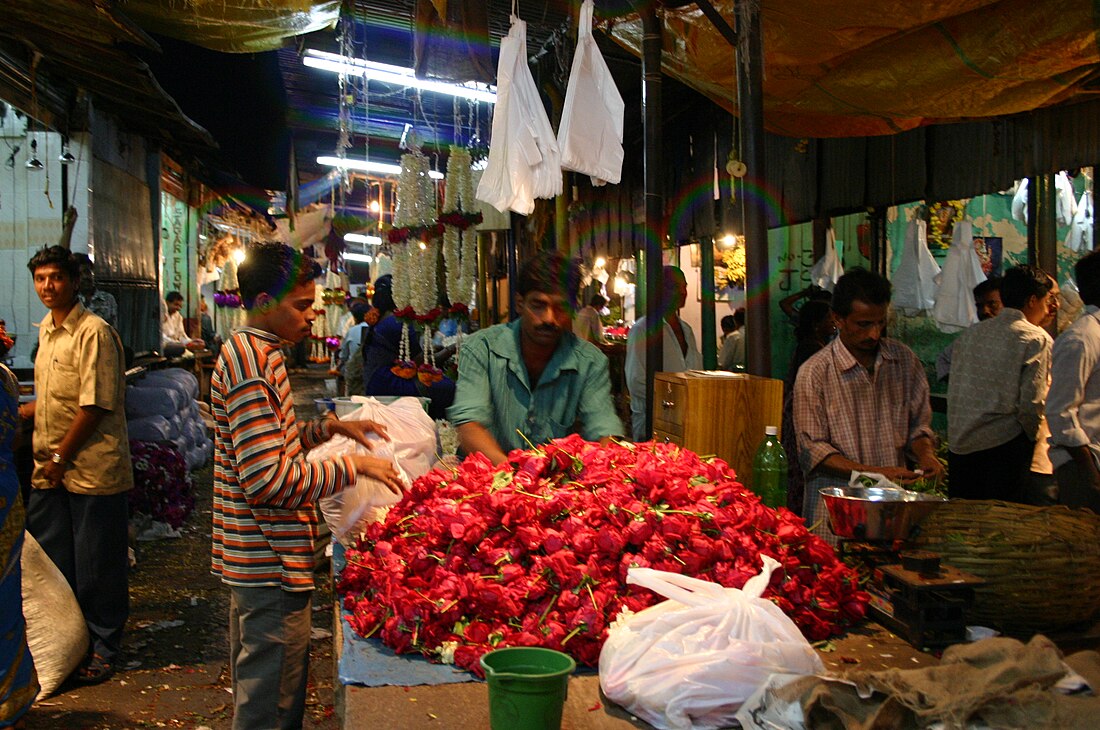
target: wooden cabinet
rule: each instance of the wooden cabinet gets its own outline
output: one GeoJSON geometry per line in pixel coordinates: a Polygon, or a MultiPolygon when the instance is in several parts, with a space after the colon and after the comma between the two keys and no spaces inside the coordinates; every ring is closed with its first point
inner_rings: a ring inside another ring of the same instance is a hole
{"type": "Polygon", "coordinates": [[[691,371],[676,373],[657,373],[652,400],[654,440],[676,443],[701,455],[716,455],[730,464],[743,482],[750,477],[753,457],[768,425],[781,427],[783,383],[779,380],[740,373],[691,371]]]}

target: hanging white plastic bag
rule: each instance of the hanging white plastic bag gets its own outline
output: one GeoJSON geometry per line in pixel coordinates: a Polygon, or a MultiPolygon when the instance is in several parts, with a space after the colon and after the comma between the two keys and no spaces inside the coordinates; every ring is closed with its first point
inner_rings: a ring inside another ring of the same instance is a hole
{"type": "Polygon", "coordinates": [[[477,188],[476,198],[490,204],[502,213],[509,209],[526,216],[532,212],[535,198],[552,198],[562,193],[562,176],[558,144],[527,62],[526,41],[526,23],[512,15],[510,32],[501,42],[497,74],[497,94],[492,126],[492,134],[487,164],[477,188]]]}
{"type": "Polygon", "coordinates": [[[562,168],[590,175],[594,186],[620,182],[624,153],[622,141],[625,105],[591,31],[594,0],[584,0],[581,6],[578,24],[578,39],[570,74],[557,138],[562,168]]]}
{"type": "Polygon", "coordinates": [[[794,623],[773,602],[760,598],[779,562],[764,555],[762,572],[749,580],[741,590],[726,588],[708,581],[645,568],[629,568],[626,582],[644,587],[670,599],[635,614],[621,615],[610,629],[599,659],[600,686],[607,697],[661,730],[702,729],[729,727],[739,706],[775,673],[816,674],[825,671],[820,659],[794,623]]]}
{"type": "Polygon", "coordinates": [[[978,321],[973,295],[973,287],[986,279],[973,244],[972,225],[970,221],[960,221],[954,226],[951,245],[938,281],[939,289],[933,312],[933,317],[939,329],[944,332],[955,332],[966,328],[978,321]]]}
{"type": "Polygon", "coordinates": [[[937,290],[936,278],[940,273],[940,268],[927,247],[926,221],[915,217],[908,225],[900,263],[892,280],[894,305],[910,316],[932,309],[935,303],[937,290]]]}
{"type": "Polygon", "coordinates": [[[841,262],[836,250],[836,241],[834,231],[830,228],[826,231],[826,243],[824,256],[813,265],[811,272],[811,280],[813,284],[828,291],[832,292],[837,282],[844,272],[841,262]]]}
{"type": "Polygon", "coordinates": [[[1066,248],[1079,253],[1083,253],[1093,250],[1093,200],[1091,191],[1085,191],[1078,202],[1066,243],[1066,248]]]}

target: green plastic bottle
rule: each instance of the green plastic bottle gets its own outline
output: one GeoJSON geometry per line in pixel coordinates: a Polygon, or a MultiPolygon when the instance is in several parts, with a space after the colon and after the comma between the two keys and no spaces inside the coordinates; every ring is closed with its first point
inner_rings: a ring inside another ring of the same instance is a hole
{"type": "Polygon", "coordinates": [[[778,438],[778,427],[768,425],[765,429],[765,437],[758,448],[753,460],[753,470],[752,489],[766,506],[773,508],[785,507],[787,503],[788,463],[784,448],[778,438]]]}

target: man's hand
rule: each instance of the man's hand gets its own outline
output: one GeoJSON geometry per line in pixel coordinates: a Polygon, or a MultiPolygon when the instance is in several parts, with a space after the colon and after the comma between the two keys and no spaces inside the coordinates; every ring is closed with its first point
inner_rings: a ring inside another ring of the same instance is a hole
{"type": "Polygon", "coordinates": [[[66,467],[65,463],[55,463],[52,461],[47,461],[43,468],[43,475],[47,481],[52,487],[57,488],[62,486],[66,467]]]}
{"type": "Polygon", "coordinates": [[[331,435],[341,435],[356,441],[368,449],[373,451],[373,444],[368,438],[368,434],[375,434],[386,441],[390,440],[385,426],[371,420],[349,421],[344,421],[336,419],[331,419],[329,430],[331,435]]]}
{"type": "Polygon", "coordinates": [[[922,473],[919,477],[933,479],[937,482],[941,482],[946,477],[946,470],[942,462],[934,456],[922,458],[918,465],[922,473]]]}
{"type": "Polygon", "coordinates": [[[394,493],[400,495],[403,491],[405,485],[392,461],[372,456],[358,455],[352,457],[355,464],[358,475],[370,477],[382,482],[394,493]]]}

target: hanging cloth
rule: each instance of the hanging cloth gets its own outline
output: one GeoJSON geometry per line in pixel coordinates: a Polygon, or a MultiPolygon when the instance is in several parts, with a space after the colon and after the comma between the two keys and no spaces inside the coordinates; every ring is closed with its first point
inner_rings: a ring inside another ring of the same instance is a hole
{"type": "Polygon", "coordinates": [[[978,321],[973,295],[973,287],[986,279],[973,244],[972,225],[970,221],[960,221],[954,227],[951,245],[938,281],[939,289],[933,310],[933,317],[939,329],[944,332],[955,332],[966,328],[978,321]]]}
{"type": "Polygon", "coordinates": [[[920,219],[912,219],[908,225],[900,263],[893,277],[893,304],[906,314],[912,316],[932,309],[935,303],[938,286],[936,280],[941,270],[927,247],[926,222],[920,219]]]}
{"type": "Polygon", "coordinates": [[[535,198],[552,198],[562,193],[562,176],[558,144],[527,62],[526,23],[513,14],[509,34],[501,41],[497,74],[497,96],[492,127],[492,135],[487,164],[477,188],[476,197],[503,212],[511,210],[526,216],[532,212],[535,198]]]}
{"type": "Polygon", "coordinates": [[[1078,203],[1066,243],[1067,248],[1078,253],[1087,252],[1093,250],[1093,200],[1091,191],[1084,191],[1078,203]]]}
{"type": "Polygon", "coordinates": [[[826,245],[824,255],[813,266],[811,270],[811,283],[832,293],[836,283],[844,273],[843,267],[837,253],[835,235],[833,229],[829,228],[826,233],[826,245]]]}
{"type": "Polygon", "coordinates": [[[625,105],[615,85],[614,80],[592,34],[593,0],[584,0],[581,7],[578,25],[578,40],[569,78],[558,135],[558,145],[561,152],[562,168],[590,175],[594,186],[620,182],[624,152],[622,142],[625,105]]]}

